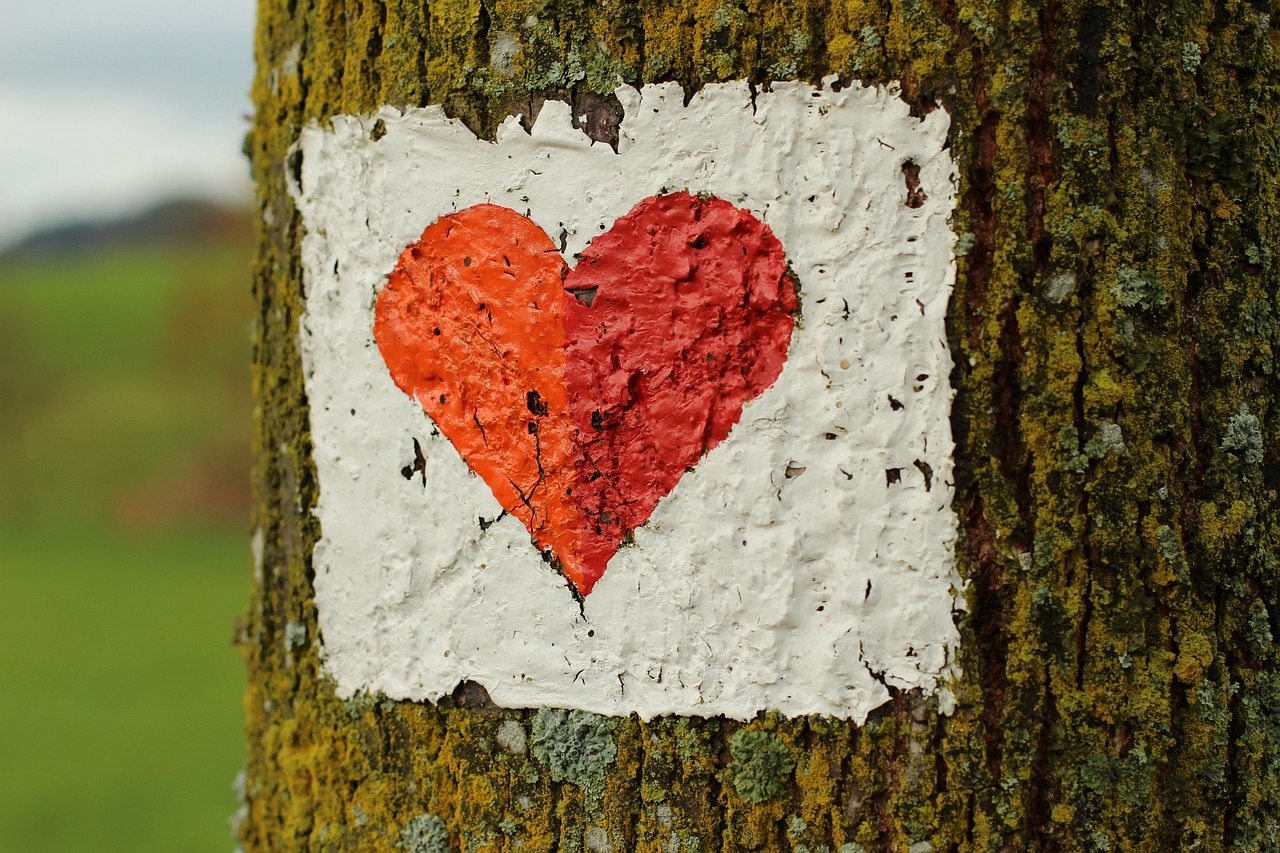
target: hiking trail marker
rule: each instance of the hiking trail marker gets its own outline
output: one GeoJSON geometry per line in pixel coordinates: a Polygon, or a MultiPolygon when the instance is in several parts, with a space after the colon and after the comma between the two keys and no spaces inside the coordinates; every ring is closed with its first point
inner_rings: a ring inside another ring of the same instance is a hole
{"type": "Polygon", "coordinates": [[[301,133],[301,182],[292,188],[305,227],[302,248],[306,304],[301,340],[319,486],[315,587],[325,668],[344,697],[361,691],[434,702],[466,679],[483,685],[498,705],[577,708],[611,714],[749,717],[764,709],[862,719],[897,687],[941,691],[958,643],[948,353],[944,321],[954,275],[954,167],[945,148],[948,118],[941,108],[918,119],[891,89],[779,83],[757,95],[738,83],[706,86],[687,103],[675,83],[617,90],[624,112],[616,150],[576,129],[568,104],[548,100],[528,133],[514,117],[487,143],[435,107],[337,118],[301,133]]]}

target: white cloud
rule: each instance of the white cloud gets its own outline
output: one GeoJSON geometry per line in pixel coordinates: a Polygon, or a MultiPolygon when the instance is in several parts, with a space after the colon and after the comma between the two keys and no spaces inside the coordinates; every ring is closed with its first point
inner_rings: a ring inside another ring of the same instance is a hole
{"type": "Polygon", "coordinates": [[[163,103],[113,88],[54,86],[17,88],[0,83],[0,161],[7,165],[0,173],[0,243],[11,241],[35,228],[67,219],[109,215],[145,205],[163,197],[181,193],[207,194],[225,198],[245,198],[248,193],[247,166],[239,150],[247,125],[239,116],[214,114],[200,120],[184,109],[180,115],[163,103]]]}
{"type": "Polygon", "coordinates": [[[115,4],[92,0],[0,0],[0,163],[0,246],[42,226],[65,220],[115,215],[181,192],[244,197],[248,191],[247,168],[239,152],[246,124],[253,41],[253,0],[127,0],[115,4]]]}

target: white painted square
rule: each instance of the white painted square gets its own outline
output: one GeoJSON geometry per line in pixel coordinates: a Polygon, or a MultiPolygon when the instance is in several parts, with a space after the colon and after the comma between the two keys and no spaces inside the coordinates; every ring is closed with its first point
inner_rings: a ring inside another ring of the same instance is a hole
{"type": "Polygon", "coordinates": [[[344,697],[364,690],[402,699],[437,700],[464,679],[481,683],[499,705],[565,707],[617,714],[749,717],[764,709],[862,719],[889,697],[885,685],[935,691],[954,665],[956,589],[949,373],[945,317],[954,275],[954,166],[945,145],[949,118],[941,108],[918,120],[893,90],[855,86],[839,90],[782,82],[752,98],[745,83],[707,86],[687,104],[674,83],[617,90],[626,111],[618,153],[572,128],[567,104],[547,101],[529,134],[510,118],[487,143],[436,108],[339,117],[301,133],[302,179],[294,193],[305,227],[302,249],[306,303],[301,338],[320,491],[315,588],[325,667],[344,697]],[[564,581],[544,563],[521,522],[510,516],[482,530],[502,509],[417,404],[394,385],[372,336],[373,303],[402,250],[438,217],[488,200],[526,214],[554,238],[567,231],[567,260],[645,197],[676,189],[714,195],[755,212],[779,237],[800,283],[802,311],[780,379],[745,409],[740,423],[658,506],[579,608],[564,581]],[[907,207],[902,165],[919,164],[923,205],[907,207]],[[426,481],[401,475],[417,438],[427,459],[426,481]]]}

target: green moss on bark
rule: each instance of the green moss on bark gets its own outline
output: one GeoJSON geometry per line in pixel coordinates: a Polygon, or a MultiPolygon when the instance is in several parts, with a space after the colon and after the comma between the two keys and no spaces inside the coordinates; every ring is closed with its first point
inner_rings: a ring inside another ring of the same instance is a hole
{"type": "Polygon", "coordinates": [[[895,850],[1274,850],[1280,812],[1280,499],[1277,355],[1280,141],[1280,40],[1265,6],[1232,0],[1154,5],[962,0],[692,0],[684,3],[565,0],[262,0],[257,39],[256,118],[246,143],[257,183],[261,224],[256,265],[254,526],[263,532],[263,567],[239,640],[249,669],[245,849],[394,850],[416,817],[434,815],[459,849],[540,851],[895,850]],[[545,97],[580,98],[624,82],[819,79],[827,75],[902,83],[903,95],[922,111],[942,102],[953,113],[952,150],[960,165],[957,230],[962,256],[951,313],[961,570],[967,583],[956,713],[940,718],[935,703],[899,693],[861,727],[826,719],[609,721],[615,753],[594,793],[552,773],[535,749],[513,749],[513,731],[533,731],[534,713],[493,709],[468,690],[436,707],[367,699],[339,702],[319,670],[315,623],[310,570],[316,490],[297,341],[301,301],[297,217],[286,190],[291,146],[305,122],[382,106],[438,103],[484,134],[510,113],[534,114],[545,97]],[[735,783],[746,768],[732,747],[753,738],[781,745],[796,763],[773,796],[747,800],[735,783]]]}

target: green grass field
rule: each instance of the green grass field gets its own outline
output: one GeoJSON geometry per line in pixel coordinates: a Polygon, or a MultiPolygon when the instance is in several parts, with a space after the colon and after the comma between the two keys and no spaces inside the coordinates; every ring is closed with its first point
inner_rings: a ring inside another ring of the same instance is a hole
{"type": "Polygon", "coordinates": [[[243,240],[151,248],[123,248],[0,263],[0,768],[0,851],[231,851],[235,846],[226,820],[236,808],[231,782],[242,763],[242,667],[230,639],[248,597],[250,572],[245,518],[249,431],[248,248],[243,240]]]}

